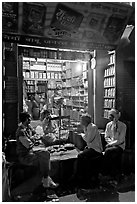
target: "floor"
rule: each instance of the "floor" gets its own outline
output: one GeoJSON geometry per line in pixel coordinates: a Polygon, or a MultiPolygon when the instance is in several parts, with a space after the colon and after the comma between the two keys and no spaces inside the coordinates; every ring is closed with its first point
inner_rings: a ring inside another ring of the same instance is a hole
{"type": "MultiPolygon", "coordinates": [[[[41,189],[39,186],[41,181],[38,175],[36,175],[28,179],[24,182],[19,185],[11,191],[12,197],[12,198],[7,197],[7,201],[16,202],[46,202],[50,201],[55,202],[135,202],[135,173],[128,173],[128,175],[123,175],[120,182],[119,181],[118,185],[110,184],[107,179],[108,178],[100,178],[100,182],[99,185],[93,188],[81,188],[76,185],[72,183],[65,182],[60,185],[59,188],[54,191],[45,192],[41,191],[41,189]]],[[[34,127],[38,125],[38,122],[35,122],[34,127]]],[[[65,169],[71,167],[65,167],[65,169]]]]}
{"type": "Polygon", "coordinates": [[[102,183],[100,181],[100,185],[94,188],[79,188],[72,184],[66,184],[62,185],[57,189],[53,191],[54,190],[49,190],[48,194],[47,195],[41,191],[39,186],[40,182],[40,181],[38,176],[33,177],[20,185],[15,189],[14,188],[12,192],[13,198],[9,201],[18,202],[42,202],[46,201],[46,202],[50,201],[55,202],[135,202],[135,176],[132,172],[130,175],[124,175],[121,181],[118,185],[114,185],[107,183],[107,180],[103,180],[102,183]],[[54,195],[56,195],[59,197],[54,197],[54,195]]]}

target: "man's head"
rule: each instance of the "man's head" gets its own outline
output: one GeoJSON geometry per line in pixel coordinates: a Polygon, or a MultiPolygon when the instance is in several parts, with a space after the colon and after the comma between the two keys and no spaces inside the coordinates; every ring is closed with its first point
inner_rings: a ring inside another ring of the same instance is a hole
{"type": "Polygon", "coordinates": [[[115,121],[113,120],[118,121],[118,119],[119,119],[121,114],[120,113],[119,111],[115,109],[111,109],[109,112],[109,120],[111,121],[115,121]]]}
{"type": "Polygon", "coordinates": [[[81,125],[87,127],[92,121],[92,117],[91,116],[87,114],[83,114],[81,117],[81,125]]]}
{"type": "Polygon", "coordinates": [[[51,117],[51,113],[50,110],[44,110],[43,112],[43,116],[44,118],[42,119],[46,118],[47,118],[47,119],[51,117]]]}
{"type": "Polygon", "coordinates": [[[31,115],[27,112],[21,112],[19,116],[20,119],[20,123],[21,121],[24,125],[28,126],[26,125],[30,124],[31,119],[31,115]]]}

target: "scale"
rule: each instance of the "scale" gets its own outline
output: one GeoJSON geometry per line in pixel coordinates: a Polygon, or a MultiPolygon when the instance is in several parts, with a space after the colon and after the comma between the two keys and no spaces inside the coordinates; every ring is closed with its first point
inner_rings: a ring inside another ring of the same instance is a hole
{"type": "Polygon", "coordinates": [[[56,117],[51,118],[50,120],[59,120],[59,141],[61,137],[61,123],[62,119],[69,119],[69,127],[70,125],[70,116],[62,116],[61,113],[61,109],[63,105],[64,98],[62,97],[56,97],[55,96],[54,101],[57,106],[59,111],[58,110],[59,115],[56,117]]]}

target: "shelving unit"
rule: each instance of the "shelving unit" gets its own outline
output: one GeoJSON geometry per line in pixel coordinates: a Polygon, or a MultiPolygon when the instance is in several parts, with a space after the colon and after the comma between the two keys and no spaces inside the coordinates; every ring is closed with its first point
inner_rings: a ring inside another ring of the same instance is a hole
{"type": "Polygon", "coordinates": [[[74,62],[66,62],[64,66],[63,65],[62,76],[63,86],[62,84],[63,90],[63,94],[65,99],[65,103],[64,114],[66,115],[70,115],[70,118],[74,120],[79,121],[79,115],[81,111],[81,109],[84,111],[88,103],[88,93],[87,86],[88,88],[87,73],[87,63],[83,61],[78,61],[74,62]]]}
{"type": "Polygon", "coordinates": [[[112,52],[108,52],[109,58],[109,63],[104,72],[104,111],[103,115],[104,113],[104,118],[108,118],[108,113],[111,108],[115,108],[116,102],[116,75],[115,58],[115,51],[110,51],[112,52]]]}
{"type": "Polygon", "coordinates": [[[61,81],[61,77],[62,63],[55,63],[50,61],[50,60],[39,58],[33,58],[23,57],[23,73],[24,79],[26,82],[27,88],[26,90],[28,94],[33,94],[37,92],[38,94],[45,93],[47,89],[51,91],[57,88],[60,81],[61,81]],[[48,83],[48,88],[47,86],[48,83]]]}
{"type": "MultiPolygon", "coordinates": [[[[79,115],[82,109],[84,112],[87,108],[88,104],[88,61],[90,56],[90,52],[84,52],[64,50],[52,49],[38,49],[30,47],[22,47],[21,52],[23,56],[23,73],[24,79],[26,83],[26,88],[27,94],[34,94],[36,93],[41,95],[45,93],[47,94],[48,102],[50,109],[54,104],[54,96],[56,96],[56,90],[60,96],[64,98],[64,103],[62,107],[62,115],[66,116],[70,115],[70,119],[77,121],[79,121],[79,115]]],[[[54,111],[56,115],[57,111],[55,106],[54,111]]]]}

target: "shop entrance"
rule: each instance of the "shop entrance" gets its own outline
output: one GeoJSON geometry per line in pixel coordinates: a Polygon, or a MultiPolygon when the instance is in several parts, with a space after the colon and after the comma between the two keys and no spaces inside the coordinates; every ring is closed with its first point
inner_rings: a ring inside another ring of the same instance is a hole
{"type": "Polygon", "coordinates": [[[53,115],[70,116],[70,119],[75,122],[79,122],[81,113],[88,113],[89,109],[88,103],[89,99],[88,94],[88,74],[90,63],[91,55],[94,52],[84,51],[70,50],[51,48],[45,48],[26,46],[22,46],[18,46],[19,60],[19,65],[18,69],[20,69],[22,76],[23,81],[22,84],[23,90],[22,92],[23,96],[20,96],[20,102],[24,111],[27,111],[31,114],[33,121],[40,120],[42,110],[46,109],[50,110],[53,115]],[[61,113],[58,112],[61,111],[61,113]]]}

